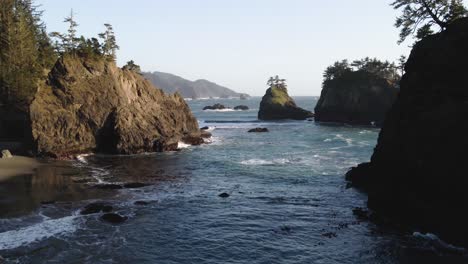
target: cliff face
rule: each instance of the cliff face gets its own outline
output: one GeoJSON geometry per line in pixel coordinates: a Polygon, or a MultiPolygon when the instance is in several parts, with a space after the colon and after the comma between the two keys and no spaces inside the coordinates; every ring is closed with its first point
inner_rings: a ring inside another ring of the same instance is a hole
{"type": "Polygon", "coordinates": [[[191,141],[187,143],[200,143],[198,124],[184,100],[178,95],[166,95],[161,90],[157,89],[137,73],[116,67],[115,63],[102,60],[94,60],[67,56],[58,61],[50,73],[47,84],[41,87],[30,107],[30,115],[33,139],[35,143],[35,151],[39,154],[44,154],[57,157],[93,151],[97,151],[118,154],[127,154],[171,150],[176,149],[179,141],[191,141]]]}
{"type": "Polygon", "coordinates": [[[265,95],[262,99],[260,106],[258,117],[261,120],[276,120],[285,119],[304,120],[308,118],[313,117],[313,113],[304,109],[297,107],[293,99],[289,96],[285,87],[273,86],[267,90],[265,95]]]}
{"type": "Polygon", "coordinates": [[[466,162],[468,145],[468,81],[467,77],[468,45],[468,19],[463,19],[455,22],[444,32],[431,36],[416,44],[406,65],[406,73],[403,77],[399,97],[387,116],[374,153],[370,163],[361,165],[348,173],[347,178],[357,186],[369,192],[369,207],[382,214],[429,232],[435,233],[443,239],[453,243],[468,246],[468,216],[465,212],[468,204],[468,163],[466,162]]]}
{"type": "Polygon", "coordinates": [[[380,125],[382,124],[386,114],[397,97],[398,91],[394,84],[383,78],[371,73],[364,71],[355,71],[353,72],[348,72],[337,78],[325,81],[320,98],[315,109],[315,121],[324,122],[333,122],[363,125],[369,125],[373,123],[380,125]]]}

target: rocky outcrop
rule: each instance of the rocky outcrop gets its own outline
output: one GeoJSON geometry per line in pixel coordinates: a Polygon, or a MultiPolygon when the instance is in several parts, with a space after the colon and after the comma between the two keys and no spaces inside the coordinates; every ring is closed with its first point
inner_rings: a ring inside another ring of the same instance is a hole
{"type": "Polygon", "coordinates": [[[200,135],[197,122],[183,98],[177,94],[168,95],[153,86],[139,74],[129,70],[123,70],[117,67],[114,62],[103,59],[86,59],[73,56],[67,56],[59,59],[49,75],[47,83],[40,88],[34,100],[30,106],[30,119],[35,153],[56,157],[61,157],[73,154],[97,151],[115,154],[128,154],[176,150],[178,143],[188,137],[192,140],[200,135]]]}
{"type": "Polygon", "coordinates": [[[266,133],[270,131],[266,128],[253,128],[255,129],[251,129],[247,132],[250,133],[266,133]]]}
{"type": "Polygon", "coordinates": [[[13,158],[13,157],[9,150],[2,150],[1,155],[0,159],[1,158],[2,159],[6,159],[13,158]]]}
{"type": "Polygon", "coordinates": [[[219,103],[217,103],[211,106],[206,106],[202,109],[205,110],[222,110],[229,109],[229,108],[219,103]]]}
{"type": "Polygon", "coordinates": [[[249,107],[245,105],[240,105],[235,107],[234,106],[234,110],[246,111],[249,110],[249,107]]]}
{"type": "Polygon", "coordinates": [[[321,96],[315,108],[315,121],[322,122],[331,122],[352,124],[359,125],[369,125],[374,124],[379,126],[382,124],[386,114],[396,99],[399,90],[396,84],[391,81],[372,73],[361,70],[359,71],[349,71],[338,77],[324,82],[321,96]]]}
{"type": "Polygon", "coordinates": [[[262,99],[259,110],[258,117],[261,120],[279,120],[283,119],[304,120],[308,118],[313,117],[313,113],[309,111],[303,109],[297,106],[293,99],[289,96],[286,87],[278,86],[271,86],[266,92],[262,99]]]}
{"type": "Polygon", "coordinates": [[[378,144],[370,162],[353,169],[347,174],[347,178],[356,186],[366,190],[369,195],[368,206],[376,212],[395,221],[409,225],[421,231],[435,233],[444,240],[457,245],[468,246],[468,215],[465,211],[468,204],[468,165],[466,161],[468,145],[468,82],[466,77],[468,56],[468,19],[457,20],[443,32],[428,37],[416,44],[406,64],[406,73],[401,80],[401,90],[397,100],[388,114],[378,140],[378,144]]]}

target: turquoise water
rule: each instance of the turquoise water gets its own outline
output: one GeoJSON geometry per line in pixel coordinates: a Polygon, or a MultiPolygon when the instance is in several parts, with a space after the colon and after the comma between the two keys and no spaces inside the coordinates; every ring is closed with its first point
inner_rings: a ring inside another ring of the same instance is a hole
{"type": "MultiPolygon", "coordinates": [[[[350,167],[369,159],[376,142],[379,130],[375,128],[316,124],[308,121],[259,122],[257,116],[260,97],[248,100],[226,99],[196,100],[189,103],[201,126],[209,126],[213,136],[211,144],[186,148],[179,152],[117,157],[98,155],[83,157],[77,162],[48,162],[38,174],[0,183],[0,193],[9,193],[8,197],[0,195],[0,203],[5,209],[0,220],[0,255],[14,263],[277,263],[464,263],[465,250],[452,247],[430,235],[401,233],[360,220],[353,215],[352,208],[366,206],[366,195],[347,187],[343,176],[350,167]],[[115,226],[102,222],[98,215],[80,216],[78,210],[90,202],[103,200],[111,203],[118,212],[129,217],[125,223],[115,226]],[[125,182],[129,181],[149,182],[153,185],[140,189],[96,192],[87,186],[96,182],[125,182]],[[219,102],[231,107],[241,104],[249,105],[251,111],[202,111],[202,107],[219,102]],[[267,127],[270,133],[251,134],[248,130],[257,127],[267,127]],[[39,205],[43,200],[55,200],[55,204],[39,205]],[[147,201],[147,206],[135,205],[134,201],[147,201]],[[229,193],[229,198],[218,197],[222,193],[229,193]],[[76,178],[89,183],[78,184],[76,178]]],[[[313,110],[317,97],[297,97],[296,102],[302,107],[313,110]]]]}

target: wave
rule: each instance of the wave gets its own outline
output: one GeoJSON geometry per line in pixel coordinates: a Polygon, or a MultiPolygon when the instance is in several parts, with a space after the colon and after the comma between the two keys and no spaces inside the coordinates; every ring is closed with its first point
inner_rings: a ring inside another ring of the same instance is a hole
{"type": "Polygon", "coordinates": [[[178,142],[178,147],[176,148],[181,149],[189,148],[191,145],[183,143],[184,142],[178,142]]]}
{"type": "Polygon", "coordinates": [[[79,216],[72,215],[74,216],[70,216],[62,218],[43,221],[43,222],[19,229],[7,231],[0,234],[0,250],[6,250],[13,249],[46,239],[52,237],[61,236],[75,232],[77,228],[77,221],[79,216]]]}
{"type": "Polygon", "coordinates": [[[220,123],[218,124],[234,123],[238,124],[245,123],[261,123],[264,121],[258,120],[250,120],[246,121],[240,120],[206,120],[203,122],[208,124],[213,123],[215,124],[220,123]]]}
{"type": "Polygon", "coordinates": [[[291,164],[296,163],[300,161],[300,159],[292,160],[284,158],[280,158],[280,159],[269,160],[257,159],[251,159],[239,162],[241,163],[239,164],[251,166],[256,166],[261,165],[259,166],[272,165],[278,165],[291,164]]]}
{"type": "Polygon", "coordinates": [[[466,252],[465,248],[455,246],[448,243],[440,239],[437,235],[430,233],[425,234],[418,232],[414,232],[413,235],[414,237],[419,238],[424,240],[432,246],[433,246],[438,249],[445,250],[453,252],[466,252]]]}

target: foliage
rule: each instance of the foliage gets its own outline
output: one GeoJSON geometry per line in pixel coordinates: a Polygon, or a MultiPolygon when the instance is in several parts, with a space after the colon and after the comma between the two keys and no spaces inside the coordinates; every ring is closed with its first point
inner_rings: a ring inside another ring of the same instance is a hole
{"type": "Polygon", "coordinates": [[[267,84],[270,88],[274,86],[278,87],[287,88],[286,79],[282,79],[277,75],[274,77],[270,77],[267,83],[267,84]]]}
{"type": "Polygon", "coordinates": [[[2,0],[0,8],[0,104],[15,105],[19,108],[23,108],[32,98],[37,89],[37,84],[40,79],[44,77],[44,69],[49,69],[55,61],[56,57],[49,39],[46,32],[45,26],[41,21],[42,12],[38,10],[31,0],[2,0]]]}
{"type": "Polygon", "coordinates": [[[365,72],[373,74],[388,80],[394,82],[398,81],[401,77],[398,73],[399,67],[395,63],[391,63],[387,61],[381,61],[375,58],[366,57],[366,58],[360,60],[356,60],[351,63],[347,60],[337,61],[332,65],[326,68],[323,75],[324,79],[324,83],[335,79],[339,78],[347,73],[358,72],[365,72]]]}
{"type": "Polygon", "coordinates": [[[391,5],[396,9],[402,9],[402,14],[396,19],[395,26],[400,29],[400,38],[398,42],[401,43],[405,41],[409,36],[414,35],[417,39],[421,39],[430,34],[434,34],[434,29],[438,27],[440,30],[444,30],[451,23],[457,19],[467,16],[468,12],[464,6],[462,0],[395,0],[391,5]]]}
{"type": "Polygon", "coordinates": [[[115,34],[112,25],[108,24],[104,24],[105,28],[106,26],[106,31],[103,33],[99,33],[99,37],[103,39],[104,42],[102,46],[102,53],[109,56],[113,59],[115,59],[116,55],[116,51],[120,48],[117,44],[115,34]]]}
{"type": "Polygon", "coordinates": [[[136,63],[132,60],[128,62],[127,63],[122,69],[124,70],[128,70],[133,71],[137,73],[141,74],[141,69],[139,65],[135,64],[136,63]]]}

